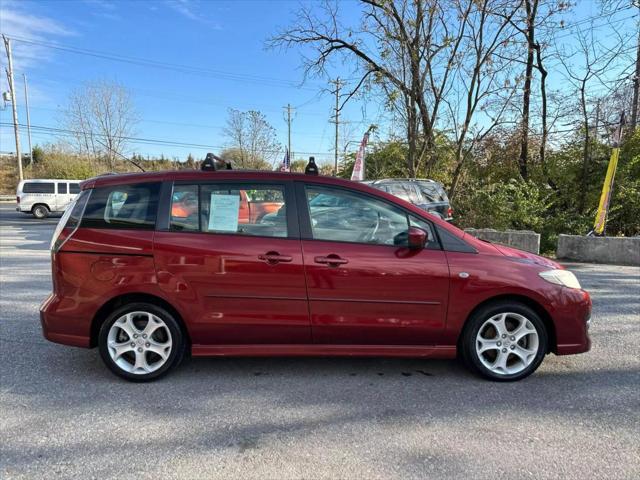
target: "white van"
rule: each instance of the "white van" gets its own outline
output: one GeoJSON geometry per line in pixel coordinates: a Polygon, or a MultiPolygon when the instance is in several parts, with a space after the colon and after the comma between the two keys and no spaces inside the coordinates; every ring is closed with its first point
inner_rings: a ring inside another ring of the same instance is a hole
{"type": "Polygon", "coordinates": [[[16,210],[23,213],[30,213],[39,219],[46,218],[51,212],[63,212],[67,206],[76,196],[80,191],[79,180],[41,179],[32,179],[21,181],[18,185],[16,195],[17,206],[16,210]]]}

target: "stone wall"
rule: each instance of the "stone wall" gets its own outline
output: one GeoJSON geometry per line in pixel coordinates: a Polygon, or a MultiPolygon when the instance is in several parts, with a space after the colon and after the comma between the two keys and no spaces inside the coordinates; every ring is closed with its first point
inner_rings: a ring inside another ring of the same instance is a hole
{"type": "Polygon", "coordinates": [[[476,237],[493,242],[506,245],[533,253],[539,254],[540,248],[540,234],[531,231],[521,230],[514,230],[500,231],[492,229],[477,229],[469,228],[464,231],[476,237]]]}
{"type": "Polygon", "coordinates": [[[563,259],[586,262],[627,265],[636,265],[640,266],[640,237],[592,237],[573,235],[560,235],[558,240],[557,251],[556,255],[558,259],[563,259]]]}

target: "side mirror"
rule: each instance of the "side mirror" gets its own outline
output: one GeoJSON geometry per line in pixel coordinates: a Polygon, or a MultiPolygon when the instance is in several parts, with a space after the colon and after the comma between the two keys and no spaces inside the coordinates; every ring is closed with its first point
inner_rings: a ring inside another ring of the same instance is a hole
{"type": "Polygon", "coordinates": [[[409,227],[408,234],[408,248],[414,250],[424,249],[427,241],[427,233],[423,230],[417,227],[409,227]]]}

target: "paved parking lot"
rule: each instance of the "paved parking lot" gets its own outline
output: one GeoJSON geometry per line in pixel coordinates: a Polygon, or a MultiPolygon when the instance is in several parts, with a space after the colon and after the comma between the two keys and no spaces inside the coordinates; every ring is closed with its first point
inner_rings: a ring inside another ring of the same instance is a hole
{"type": "Polygon", "coordinates": [[[640,268],[576,264],[571,267],[593,296],[592,352],[570,357],[549,356],[535,375],[519,383],[501,384],[479,380],[454,361],[359,359],[192,359],[161,381],[149,384],[132,384],[119,380],[104,368],[96,351],[54,345],[42,339],[37,308],[50,290],[48,242],[57,220],[38,221],[18,214],[7,204],[0,206],[0,478],[272,478],[580,478],[640,478],[640,268]]]}

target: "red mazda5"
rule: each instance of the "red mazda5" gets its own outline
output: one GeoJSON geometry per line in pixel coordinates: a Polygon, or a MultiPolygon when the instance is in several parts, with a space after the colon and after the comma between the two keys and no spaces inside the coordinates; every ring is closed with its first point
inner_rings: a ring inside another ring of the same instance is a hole
{"type": "Polygon", "coordinates": [[[298,174],[223,170],[219,171],[180,171],[104,176],[84,181],[80,194],[62,217],[52,239],[53,292],[40,307],[44,336],[51,341],[79,347],[98,347],[105,364],[116,374],[132,381],[148,381],[166,374],[189,351],[194,356],[367,356],[453,358],[460,355],[471,369],[492,380],[518,380],[534,372],[548,352],[563,355],[588,351],[591,301],[573,274],[548,259],[514,249],[481,241],[412,205],[389,194],[358,183],[333,178],[298,174]]]}

